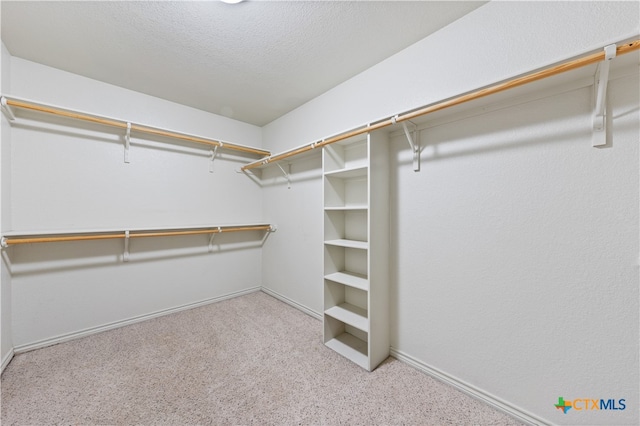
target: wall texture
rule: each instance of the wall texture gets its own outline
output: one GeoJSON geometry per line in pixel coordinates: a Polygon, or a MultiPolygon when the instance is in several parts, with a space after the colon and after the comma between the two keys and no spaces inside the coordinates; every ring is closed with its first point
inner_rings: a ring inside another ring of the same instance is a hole
{"type": "MultiPolygon", "coordinates": [[[[3,113],[0,117],[0,215],[0,230],[3,232],[11,229],[10,201],[11,187],[11,132],[9,122],[3,113]]],[[[11,277],[4,252],[0,263],[0,359],[3,367],[7,364],[13,352],[11,317],[11,277]]],[[[0,84],[0,93],[4,93],[10,90],[10,54],[3,43],[1,47],[0,69],[1,73],[0,84]]]]}
{"type": "MultiPolygon", "coordinates": [[[[638,145],[638,78],[636,66],[634,75],[612,81],[610,95],[614,127],[612,146],[604,149],[591,148],[591,87],[564,85],[534,101],[504,105],[494,112],[476,111],[474,116],[423,130],[422,172],[412,172],[407,141],[396,132],[392,137],[391,176],[391,263],[392,343],[395,354],[532,422],[567,424],[638,424],[638,145]],[[575,411],[565,414],[553,407],[561,395],[567,400],[582,398],[626,399],[626,411],[575,411]]],[[[637,3],[555,2],[491,2],[442,30],[359,75],[263,128],[265,148],[277,151],[317,140],[365,123],[495,82],[639,34],[637,3]]],[[[322,286],[320,240],[301,242],[298,232],[281,232],[266,242],[263,257],[263,284],[313,311],[320,312],[322,286]]],[[[293,230],[322,228],[320,179],[295,182],[298,169],[301,177],[319,175],[307,159],[292,163],[294,188],[287,190],[285,181],[264,188],[264,216],[293,230]],[[294,216],[297,205],[316,206],[318,211],[294,216]]],[[[266,169],[263,175],[277,181],[278,170],[266,169]]]]}
{"type": "MultiPolygon", "coordinates": [[[[427,126],[423,132],[422,172],[412,172],[406,142],[398,134],[391,134],[391,263],[392,345],[397,355],[532,420],[561,424],[638,424],[638,280],[639,227],[638,73],[611,81],[610,99],[614,130],[611,147],[596,150],[590,146],[591,88],[560,88],[539,99],[427,126]],[[553,407],[558,398],[627,399],[625,411],[574,411],[564,414],[553,407]]],[[[2,122],[2,230],[67,229],[102,227],[140,227],[269,221],[281,225],[262,247],[262,234],[236,234],[217,239],[215,253],[209,253],[205,236],[132,241],[130,263],[122,263],[122,241],[32,245],[5,251],[2,275],[2,354],[60,340],[175,308],[255,288],[261,285],[314,314],[322,311],[322,201],[319,156],[293,161],[291,190],[277,168],[263,170],[261,182],[233,172],[249,159],[227,154],[215,161],[215,173],[209,174],[208,150],[185,144],[134,137],[130,164],[123,164],[123,136],[117,131],[26,114],[10,129],[2,122]]],[[[73,75],[2,54],[2,87],[11,71],[11,94],[196,134],[257,146],[277,151],[310,142],[365,123],[495,82],[639,34],[636,2],[492,2],[261,129],[252,126],[73,75]]]]}
{"type": "MultiPolygon", "coordinates": [[[[172,140],[145,139],[133,133],[130,164],[124,164],[124,136],[121,131],[79,122],[21,112],[23,116],[11,127],[12,149],[11,213],[13,231],[101,228],[121,228],[237,224],[262,222],[260,187],[235,170],[252,158],[225,152],[216,159],[213,173],[209,172],[209,150],[205,147],[172,140]]],[[[13,342],[17,350],[163,311],[255,288],[261,285],[261,246],[263,233],[228,233],[216,238],[214,253],[208,253],[209,235],[131,240],[131,262],[122,263],[123,240],[45,244],[14,247],[11,254],[13,342]]],[[[14,57],[11,69],[13,95],[184,132],[260,147],[261,133],[257,127],[98,82],[14,57]]]]}
{"type": "Polygon", "coordinates": [[[610,95],[614,118],[614,145],[608,149],[591,148],[590,116],[591,88],[585,88],[424,130],[423,171],[413,174],[403,138],[394,138],[391,184],[393,198],[391,227],[393,260],[391,286],[392,347],[442,372],[487,391],[554,424],[629,424],[637,421],[638,391],[638,177],[638,74],[611,82],[610,95]],[[628,409],[623,412],[573,412],[566,415],[552,406],[559,398],[626,398],[628,409]]]}
{"type": "Polygon", "coordinates": [[[321,188],[322,159],[318,152],[314,155],[292,163],[290,167],[291,177],[291,189],[278,167],[267,168],[261,171],[262,177],[264,204],[264,218],[273,218],[279,225],[279,230],[268,238],[263,251],[263,276],[269,277],[267,289],[295,304],[300,308],[317,317],[321,317],[323,302],[323,247],[319,242],[323,241],[323,202],[321,188]]]}

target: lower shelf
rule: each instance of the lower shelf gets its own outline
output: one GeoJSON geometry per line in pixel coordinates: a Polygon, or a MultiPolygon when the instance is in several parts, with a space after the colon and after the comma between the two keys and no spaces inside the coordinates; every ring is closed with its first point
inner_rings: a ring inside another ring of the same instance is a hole
{"type": "Polygon", "coordinates": [[[349,359],[363,368],[367,369],[369,368],[368,355],[368,343],[348,333],[343,333],[325,343],[327,346],[343,356],[349,359]]]}
{"type": "Polygon", "coordinates": [[[358,274],[353,272],[344,271],[340,271],[326,275],[325,274],[325,279],[330,280],[337,283],[345,285],[362,290],[367,291],[369,290],[369,283],[366,275],[362,274],[358,274]]]}
{"type": "Polygon", "coordinates": [[[348,303],[343,303],[337,306],[334,306],[326,310],[325,314],[365,332],[369,332],[369,325],[367,315],[367,310],[348,303]]]}
{"type": "Polygon", "coordinates": [[[360,249],[364,250],[368,249],[368,242],[364,241],[353,240],[341,239],[337,239],[335,240],[329,240],[325,241],[325,245],[330,245],[349,248],[360,249]]]}

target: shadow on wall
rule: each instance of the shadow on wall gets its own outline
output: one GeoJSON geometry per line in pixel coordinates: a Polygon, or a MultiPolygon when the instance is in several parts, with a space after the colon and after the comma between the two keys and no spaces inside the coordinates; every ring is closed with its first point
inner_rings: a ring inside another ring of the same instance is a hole
{"type": "Polygon", "coordinates": [[[291,189],[295,189],[295,183],[319,180],[322,178],[322,158],[320,154],[323,150],[319,149],[311,155],[307,155],[302,158],[294,158],[293,161],[286,161],[271,163],[263,169],[252,169],[247,172],[247,176],[257,170],[257,175],[260,181],[260,187],[275,187],[291,185],[291,189]],[[277,164],[281,166],[288,175],[288,179],[279,168],[277,164]]]}
{"type": "MultiPolygon", "coordinates": [[[[391,335],[396,337],[391,346],[404,344],[398,340],[404,325],[400,313],[409,299],[406,293],[411,289],[413,299],[429,301],[433,294],[456,283],[461,286],[467,285],[468,294],[479,290],[473,278],[466,284],[457,272],[468,267],[467,263],[458,264],[439,275],[425,267],[425,273],[419,277],[405,270],[407,262],[398,256],[407,251],[406,244],[411,240],[413,256],[433,254],[440,245],[459,246],[462,252],[476,250],[475,258],[462,261],[485,269],[484,281],[497,285],[505,282],[502,265],[484,252],[497,252],[496,244],[492,239],[481,240],[482,230],[470,229],[470,234],[454,233],[444,240],[438,230],[447,229],[458,230],[460,224],[471,223],[501,230],[502,218],[512,218],[508,223],[525,225],[521,231],[531,239],[538,235],[534,227],[540,224],[570,221],[562,211],[553,211],[563,192],[560,188],[578,188],[578,193],[585,197],[582,187],[587,185],[588,167],[600,160],[615,158],[613,150],[606,153],[592,147],[592,89],[587,87],[516,104],[504,105],[469,116],[450,116],[445,120],[419,123],[422,149],[422,171],[415,173],[411,170],[410,150],[403,134],[395,131],[392,137],[390,173],[390,252],[399,254],[390,258],[391,335]],[[526,208],[535,203],[530,200],[538,200],[546,213],[538,220],[529,219],[534,213],[526,208]],[[453,217],[446,215],[452,211],[433,204],[434,200],[451,202],[459,208],[453,217]],[[434,235],[424,234],[424,241],[416,243],[407,230],[417,233],[425,229],[434,230],[434,235]],[[417,277],[423,285],[418,296],[413,282],[417,277]],[[520,190],[521,198],[506,199],[505,193],[516,193],[520,190]],[[509,192],[499,186],[501,181],[508,182],[509,192]],[[434,211],[443,214],[438,218],[433,216],[434,211]],[[483,219],[482,213],[495,213],[483,219]],[[428,215],[428,226],[423,226],[428,215]]],[[[637,134],[637,122],[628,117],[638,113],[637,102],[621,101],[623,80],[612,83],[609,130],[622,134],[637,134]]],[[[520,228],[514,227],[510,249],[513,260],[517,251],[529,255],[526,238],[520,239],[520,228]]],[[[555,260],[542,256],[531,258],[531,265],[553,267],[555,260]]],[[[625,149],[625,138],[604,146],[625,149]]],[[[543,234],[541,237],[553,242],[559,234],[543,234]]],[[[503,241],[509,241],[509,233],[502,228],[503,241]]],[[[433,330],[437,326],[430,324],[428,329],[433,330]]],[[[518,282],[518,277],[513,274],[513,281],[518,282]]],[[[469,298],[470,305],[477,302],[469,298]]]]}
{"type": "MultiPolygon", "coordinates": [[[[586,120],[576,120],[576,117],[588,117],[588,98],[584,97],[584,109],[577,110],[575,102],[554,108],[535,108],[536,102],[497,107],[491,110],[479,112],[471,116],[455,112],[443,119],[431,122],[427,119],[417,121],[417,139],[420,143],[421,171],[415,172],[411,171],[412,160],[409,147],[404,134],[394,132],[390,139],[390,253],[401,253],[402,222],[413,222],[416,226],[423,218],[417,214],[414,218],[408,218],[403,213],[403,201],[401,184],[417,180],[426,186],[433,183],[434,177],[453,175],[452,170],[458,170],[457,162],[448,160],[465,159],[464,166],[468,174],[464,179],[470,179],[474,173],[481,173],[482,160],[508,152],[523,151],[556,144],[569,140],[581,139],[590,144],[590,122],[586,120]],[[477,164],[469,163],[475,158],[479,159],[477,164]]],[[[389,282],[390,286],[391,346],[395,349],[403,346],[398,337],[402,328],[400,313],[403,308],[403,288],[412,286],[403,277],[402,260],[395,256],[391,256],[389,282]]],[[[428,270],[424,276],[425,293],[432,291],[431,286],[436,287],[441,284],[430,280],[446,280],[451,277],[433,277],[428,270]]],[[[418,192],[414,194],[414,200],[430,197],[426,188],[424,193],[418,192]]],[[[426,236],[424,246],[442,244],[426,236]]],[[[467,215],[475,215],[474,206],[469,203],[467,215]]],[[[563,98],[550,100],[563,104],[563,98]]],[[[548,97],[537,102],[549,102],[548,97]]],[[[442,222],[447,223],[449,219],[443,217],[442,222]]],[[[464,239],[459,244],[469,244],[464,239]]],[[[462,184],[469,184],[470,180],[466,180],[462,184]]],[[[447,187],[440,190],[447,191],[447,187]]]]}
{"type": "MultiPolygon", "coordinates": [[[[592,132],[589,120],[575,124],[575,118],[580,116],[589,117],[589,101],[585,98],[584,111],[576,111],[575,104],[569,102],[565,108],[530,108],[528,103],[491,110],[471,117],[452,118],[443,123],[429,127],[428,123],[419,127],[419,137],[421,149],[421,160],[426,163],[451,158],[473,156],[500,151],[528,148],[533,146],[557,143],[559,141],[576,138],[582,138],[588,141],[592,132]],[[574,125],[566,126],[573,121],[574,125]]],[[[566,96],[558,95],[556,101],[559,106],[567,102],[566,96]]],[[[397,162],[402,165],[409,164],[408,160],[401,160],[397,162]]]]}
{"type": "Polygon", "coordinates": [[[188,236],[141,238],[131,239],[129,243],[129,260],[123,263],[124,247],[124,240],[82,241],[29,244],[11,247],[2,251],[3,260],[13,276],[25,276],[103,267],[112,267],[118,264],[124,267],[129,263],[138,263],[172,260],[181,258],[213,256],[220,254],[262,247],[271,232],[253,231],[216,234],[210,251],[209,244],[210,234],[188,236]]]}
{"type": "MultiPolygon", "coordinates": [[[[466,112],[453,112],[449,115],[431,120],[429,116],[416,120],[421,150],[421,161],[426,163],[439,160],[549,144],[572,138],[583,138],[587,141],[591,140],[592,130],[591,114],[592,110],[592,100],[589,94],[589,89],[583,90],[578,89],[570,93],[562,93],[543,98],[561,107],[543,108],[527,108],[531,104],[541,99],[506,101],[500,102],[496,105],[490,105],[471,115],[466,112]],[[574,95],[583,98],[580,110],[576,109],[575,105],[562,107],[574,95]],[[586,117],[578,124],[567,127],[563,125],[578,117],[586,117]],[[526,133],[528,127],[536,126],[536,132],[526,133]],[[528,114],[517,114],[522,109],[527,109],[528,114]],[[494,114],[500,114],[504,118],[496,120],[494,114]],[[474,141],[473,145],[465,144],[465,141],[474,141]],[[483,141],[479,143],[477,139],[483,136],[483,141]],[[563,130],[557,131],[560,126],[563,130]]],[[[615,128],[628,131],[629,121],[620,127],[616,120],[637,113],[640,109],[636,107],[630,107],[625,110],[616,111],[607,115],[607,144],[600,148],[612,148],[611,131],[615,128]]],[[[392,138],[394,142],[406,144],[404,136],[396,131],[392,138]]],[[[412,164],[408,159],[398,159],[398,163],[402,165],[412,164]]]]}

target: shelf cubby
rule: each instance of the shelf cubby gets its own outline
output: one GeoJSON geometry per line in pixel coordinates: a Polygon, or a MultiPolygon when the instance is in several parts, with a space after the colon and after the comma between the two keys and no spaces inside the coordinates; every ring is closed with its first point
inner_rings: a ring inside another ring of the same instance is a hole
{"type": "Polygon", "coordinates": [[[326,146],[323,150],[323,155],[324,173],[326,175],[340,171],[363,168],[366,176],[368,165],[368,148],[366,139],[361,139],[354,142],[348,140],[326,146]]]}
{"type": "MultiPolygon", "coordinates": [[[[368,353],[368,343],[353,335],[343,331],[325,342],[326,346],[352,361],[363,368],[368,369],[369,364],[368,353]]],[[[325,325],[325,330],[327,324],[331,325],[333,319],[329,318],[325,325]]]]}
{"type": "Polygon", "coordinates": [[[344,179],[338,177],[325,175],[324,180],[324,187],[325,207],[340,207],[367,208],[368,203],[367,196],[367,184],[368,180],[366,176],[362,176],[344,179]]]}
{"type": "Polygon", "coordinates": [[[362,331],[367,332],[369,328],[367,311],[368,297],[367,291],[347,286],[334,282],[327,282],[325,285],[325,314],[330,316],[362,331]]]}
{"type": "Polygon", "coordinates": [[[325,275],[340,272],[363,276],[368,276],[368,255],[367,250],[360,249],[328,244],[325,241],[324,260],[324,267],[325,275]]]}
{"type": "Polygon", "coordinates": [[[352,240],[366,242],[368,238],[367,219],[367,210],[358,209],[358,210],[326,210],[324,217],[325,240],[352,240]]]}

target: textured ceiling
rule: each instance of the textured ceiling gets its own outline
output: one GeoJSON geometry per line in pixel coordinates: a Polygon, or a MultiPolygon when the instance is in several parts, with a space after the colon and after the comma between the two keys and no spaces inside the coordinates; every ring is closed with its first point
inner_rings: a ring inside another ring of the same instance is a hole
{"type": "Polygon", "coordinates": [[[248,1],[233,6],[219,2],[165,1],[161,2],[115,1],[100,2],[52,1],[39,2],[2,0],[1,5],[2,40],[12,55],[112,84],[261,126],[269,122],[443,27],[486,2],[384,1],[248,1]]]}

